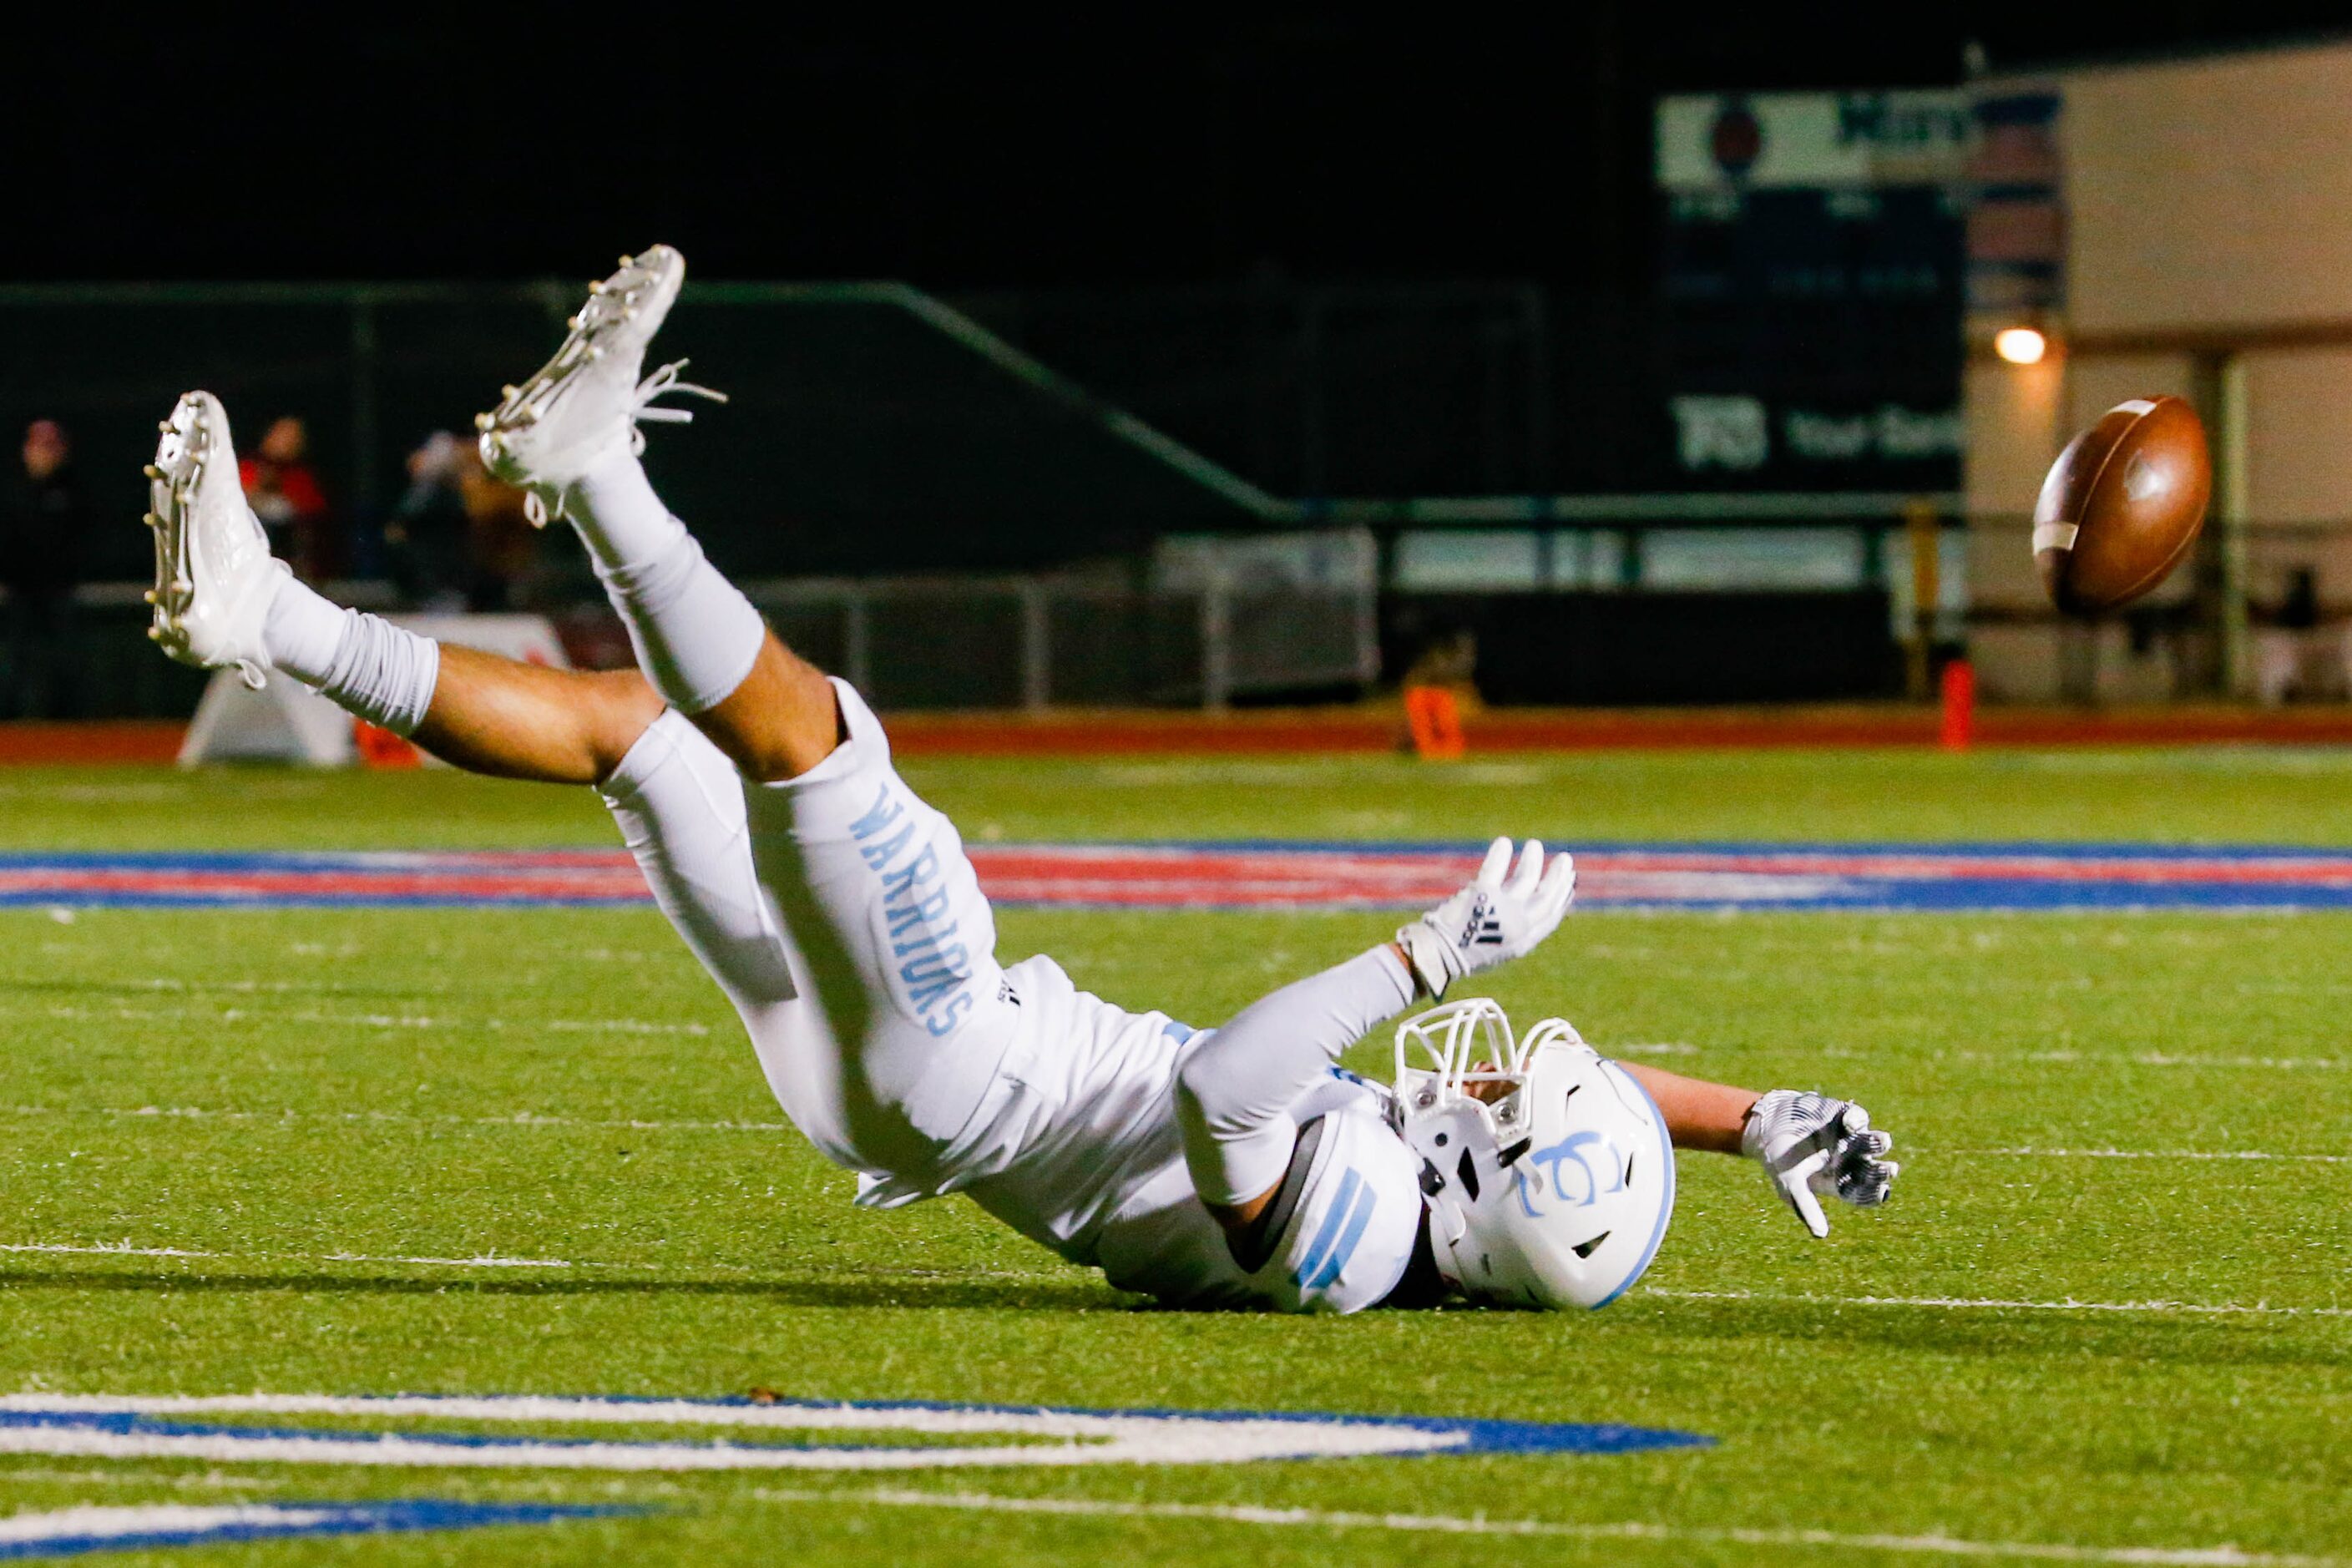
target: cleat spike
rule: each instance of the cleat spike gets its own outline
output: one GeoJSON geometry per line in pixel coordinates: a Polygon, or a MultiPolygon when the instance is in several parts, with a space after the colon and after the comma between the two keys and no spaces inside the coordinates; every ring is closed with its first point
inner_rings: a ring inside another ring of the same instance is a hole
{"type": "Polygon", "coordinates": [[[143,592],[142,598],[145,603],[151,605],[157,605],[160,601],[159,594],[153,588],[143,592]]]}
{"type": "Polygon", "coordinates": [[[146,525],[152,528],[160,528],[163,524],[163,519],[156,513],[152,511],[145,513],[142,520],[146,525]]]}
{"type": "Polygon", "coordinates": [[[474,423],[478,430],[486,433],[492,430],[496,423],[494,415],[486,412],[476,415],[474,423]]]}
{"type": "Polygon", "coordinates": [[[164,477],[163,470],[152,463],[144,466],[142,471],[145,477],[151,480],[161,481],[164,477]]]}
{"type": "Polygon", "coordinates": [[[513,384],[504,384],[500,390],[502,399],[513,399],[519,388],[513,384]]]}
{"type": "Polygon", "coordinates": [[[601,279],[591,280],[588,286],[588,291],[593,296],[602,294],[605,289],[606,284],[601,279]]]}
{"type": "Polygon", "coordinates": [[[634,266],[635,259],[633,256],[624,254],[619,258],[619,267],[625,269],[634,266]]]}
{"type": "Polygon", "coordinates": [[[577,331],[582,323],[582,317],[576,314],[568,318],[566,323],[568,330],[577,331]]]}
{"type": "Polygon", "coordinates": [[[150,639],[160,643],[163,638],[165,635],[163,628],[158,625],[151,625],[147,629],[147,635],[150,639]]]}

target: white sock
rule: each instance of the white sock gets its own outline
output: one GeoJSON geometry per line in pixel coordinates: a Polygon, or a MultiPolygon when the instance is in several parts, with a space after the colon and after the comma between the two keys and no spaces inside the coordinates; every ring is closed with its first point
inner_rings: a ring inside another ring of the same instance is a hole
{"type": "Polygon", "coordinates": [[[667,702],[688,715],[706,710],[731,694],[749,674],[767,635],[765,624],[753,605],[708,562],[699,545],[659,501],[635,457],[622,449],[597,465],[573,489],[564,508],[589,550],[611,603],[627,626],[640,668],[667,702]]]}
{"type": "Polygon", "coordinates": [[[622,446],[598,461],[575,485],[566,500],[565,515],[573,521],[600,572],[642,564],[663,554],[688,531],[660,501],[636,457],[622,446]]]}
{"type": "Polygon", "coordinates": [[[265,618],[264,643],[276,668],[313,688],[362,719],[406,737],[428,710],[438,675],[438,644],[372,616],[337,605],[289,576],[282,581],[265,618]]]}
{"type": "Polygon", "coordinates": [[[263,643],[273,666],[308,685],[319,687],[331,668],[351,612],[323,597],[289,574],[284,574],[266,614],[263,643]]]}

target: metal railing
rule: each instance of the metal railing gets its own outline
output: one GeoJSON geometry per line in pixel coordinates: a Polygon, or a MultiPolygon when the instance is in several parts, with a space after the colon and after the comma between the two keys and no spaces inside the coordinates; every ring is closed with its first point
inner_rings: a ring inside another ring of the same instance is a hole
{"type": "Polygon", "coordinates": [[[1361,530],[1244,537],[1165,540],[1148,563],[1076,574],[760,580],[746,590],[787,640],[888,706],[1044,708],[1054,705],[1195,705],[1213,709],[1260,695],[1358,692],[1381,678],[1376,543],[1361,530]]]}
{"type": "MultiPolygon", "coordinates": [[[[1080,571],[751,579],[748,589],[784,636],[890,706],[1033,709],[1059,705],[1221,705],[1271,697],[1343,696],[1398,677],[1423,626],[1468,622],[1444,608],[1509,602],[1527,614],[1589,616],[1599,605],[1654,603],[1699,642],[1722,636],[1708,601],[1778,597],[1797,606],[1783,624],[1801,636],[1804,603],[1872,604],[1914,695],[1925,695],[1935,659],[1968,651],[1989,700],[2078,701],[2210,700],[2225,694],[2220,574],[2210,560],[2187,562],[2162,588],[2123,614],[2094,625],[2062,619],[2041,593],[2024,516],[1962,516],[1946,497],[1636,497],[1444,500],[1336,507],[1349,526],[1282,533],[1171,536],[1145,553],[1080,571]]],[[[2352,521],[2250,523],[2244,527],[2244,697],[2270,702],[2352,699],[2352,521]]],[[[18,636],[19,609],[0,592],[0,716],[171,715],[190,711],[202,679],[156,658],[145,638],[142,581],[84,584],[61,623],[18,636]]],[[[577,629],[599,625],[601,596],[584,573],[550,582],[533,605],[577,629]]],[[[389,584],[362,579],[327,584],[336,597],[380,610],[399,607],[389,584]]],[[[1727,660],[1770,660],[1772,647],[1725,647],[1727,660]]],[[[625,644],[607,637],[605,658],[626,658],[625,644]]]]}

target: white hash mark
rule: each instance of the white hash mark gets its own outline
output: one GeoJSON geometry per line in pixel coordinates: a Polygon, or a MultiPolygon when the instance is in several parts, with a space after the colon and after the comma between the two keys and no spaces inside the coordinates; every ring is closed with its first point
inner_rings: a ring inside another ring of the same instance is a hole
{"type": "Polygon", "coordinates": [[[1687,1527],[1641,1521],[1583,1522],[1545,1520],[1360,1512],[1234,1505],[1165,1503],[1003,1496],[984,1493],[761,1488],[748,1494],[762,1501],[955,1510],[1087,1517],[1184,1519],[1259,1526],[1327,1530],[1372,1530],[1415,1533],[1674,1542],[1771,1548],[1811,1547],[1977,1558],[2015,1558],[2096,1564],[2155,1565],[2158,1568],[2348,1568],[2346,1558],[2244,1551],[2235,1547],[2100,1547],[2068,1543],[1974,1540],[1938,1534],[1850,1533],[1813,1530],[1687,1527]]]}
{"type": "Polygon", "coordinates": [[[1941,1297],[1853,1296],[1743,1290],[1714,1291],[1643,1288],[1642,1294],[1664,1300],[1777,1302],[1813,1305],[2035,1311],[2175,1314],[2224,1316],[2304,1316],[2318,1318],[2352,1318],[2352,1307],[2274,1305],[2268,1303],[2202,1303],[2158,1300],[2122,1301],[1941,1297]]]}

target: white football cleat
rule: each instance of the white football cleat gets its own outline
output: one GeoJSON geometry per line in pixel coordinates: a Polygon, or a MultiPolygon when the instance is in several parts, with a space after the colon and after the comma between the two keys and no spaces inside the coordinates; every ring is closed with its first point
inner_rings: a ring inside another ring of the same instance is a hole
{"type": "Polygon", "coordinates": [[[590,300],[569,322],[571,332],[556,355],[522,385],[506,387],[497,410],[476,416],[481,456],[490,474],[528,489],[527,515],[542,527],[550,515],[562,515],[565,494],[604,456],[624,441],[634,454],[645,448],[639,421],[691,422],[690,410],[652,406],[653,400],[673,391],[725,403],[725,395],[678,379],[688,361],[677,361],[640,380],[645,352],[684,283],[685,262],[674,248],[657,245],[638,257],[622,257],[618,271],[590,287],[590,300]]]}
{"type": "Polygon", "coordinates": [[[198,390],[183,395],[162,427],[155,460],[144,470],[151,484],[151,509],[145,520],[155,534],[156,585],[144,595],[154,610],[149,635],[173,659],[199,668],[236,667],[248,686],[260,689],[271,667],[262,633],[268,607],[289,568],[271,555],[264,530],[246,502],[226,411],[214,395],[198,390]]]}

